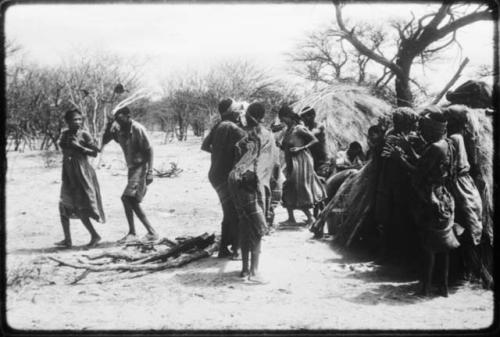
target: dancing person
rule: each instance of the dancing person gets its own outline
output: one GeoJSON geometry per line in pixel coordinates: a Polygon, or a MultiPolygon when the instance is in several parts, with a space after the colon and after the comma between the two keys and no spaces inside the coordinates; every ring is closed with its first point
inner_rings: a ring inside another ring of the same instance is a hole
{"type": "Polygon", "coordinates": [[[288,214],[288,219],[281,224],[288,225],[297,225],[293,212],[296,208],[303,211],[307,218],[306,223],[309,225],[314,222],[314,218],[310,210],[323,201],[326,197],[326,192],[323,183],[314,171],[314,166],[313,159],[310,153],[309,148],[318,141],[314,135],[303,125],[299,116],[287,105],[283,105],[280,109],[278,114],[279,118],[287,127],[281,146],[284,151],[286,164],[285,175],[286,179],[283,188],[283,204],[287,210],[288,214]]]}
{"type": "Polygon", "coordinates": [[[221,258],[230,256],[235,259],[238,258],[239,252],[238,215],[229,190],[228,181],[229,173],[233,167],[235,162],[235,158],[234,147],[239,140],[244,137],[245,133],[241,126],[239,119],[239,113],[235,107],[235,102],[231,99],[224,99],[219,103],[218,108],[221,117],[221,121],[214,126],[208,135],[204,140],[201,149],[204,151],[211,153],[211,164],[208,175],[211,184],[215,190],[219,198],[222,207],[223,217],[221,224],[221,241],[218,256],[221,258]],[[228,248],[230,245],[232,253],[228,248]]]}
{"type": "Polygon", "coordinates": [[[237,154],[237,162],[229,175],[229,185],[236,207],[239,218],[240,238],[242,257],[242,268],[240,276],[249,280],[261,283],[265,282],[259,271],[259,262],[262,236],[266,233],[266,216],[267,212],[266,195],[270,189],[271,178],[279,161],[279,155],[273,134],[262,126],[265,111],[264,106],[260,103],[251,103],[245,114],[247,135],[236,144],[237,154]]]}
{"type": "Polygon", "coordinates": [[[415,191],[415,199],[412,203],[413,214],[420,231],[421,242],[424,253],[424,266],[421,281],[422,288],[420,294],[429,296],[435,265],[439,267],[437,271],[439,283],[438,293],[442,296],[448,297],[449,251],[460,245],[454,233],[454,215],[455,202],[453,197],[446,187],[452,173],[455,152],[452,142],[446,138],[447,121],[437,107],[433,106],[426,109],[419,125],[421,134],[427,145],[417,162],[414,166],[403,156],[403,152],[396,148],[389,149],[392,158],[397,160],[413,173],[412,184],[415,191]]]}
{"type": "Polygon", "coordinates": [[[63,155],[62,168],[62,182],[60,196],[59,209],[60,217],[64,235],[64,240],[56,243],[57,246],[62,246],[68,248],[72,247],[72,242],[70,230],[70,218],[79,218],[92,237],[87,247],[95,247],[101,239],[91,223],[90,218],[103,223],[105,219],[99,185],[95,171],[88,161],[88,156],[95,157],[99,151],[95,143],[89,133],[82,129],[83,121],[83,117],[81,112],[77,110],[69,110],[64,114],[64,119],[68,126],[67,130],[63,131],[59,144],[62,150],[63,155]]]}
{"type": "Polygon", "coordinates": [[[113,139],[119,144],[123,151],[128,170],[127,184],[121,198],[123,205],[129,228],[129,233],[117,242],[124,243],[137,241],[136,231],[134,221],[134,214],[137,216],[145,228],[148,233],[141,239],[144,241],[156,241],[159,237],[146,216],[141,204],[147,191],[147,186],[153,182],[153,149],[147,133],[145,127],[130,117],[131,112],[128,107],[124,107],[117,110],[114,115],[114,121],[109,123],[103,136],[103,146],[113,139]]]}

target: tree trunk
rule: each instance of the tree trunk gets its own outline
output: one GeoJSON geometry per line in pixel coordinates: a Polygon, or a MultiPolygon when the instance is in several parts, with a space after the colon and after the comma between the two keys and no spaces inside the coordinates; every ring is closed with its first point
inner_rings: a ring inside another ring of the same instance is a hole
{"type": "Polygon", "coordinates": [[[405,56],[400,56],[396,62],[396,64],[401,68],[401,74],[396,74],[395,87],[397,102],[397,107],[412,107],[413,101],[413,97],[410,86],[410,74],[411,68],[413,61],[412,57],[405,56]]]}

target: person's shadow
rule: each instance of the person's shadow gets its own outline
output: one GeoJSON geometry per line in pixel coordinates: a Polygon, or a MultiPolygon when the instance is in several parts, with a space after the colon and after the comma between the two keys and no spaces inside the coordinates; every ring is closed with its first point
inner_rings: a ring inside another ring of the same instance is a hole
{"type": "Polygon", "coordinates": [[[89,251],[92,250],[109,248],[118,247],[124,245],[114,241],[106,241],[104,242],[100,242],[97,246],[93,247],[88,247],[87,245],[73,246],[70,248],[54,246],[42,248],[23,248],[14,250],[7,253],[10,254],[26,255],[39,254],[47,254],[67,252],[89,251]]]}

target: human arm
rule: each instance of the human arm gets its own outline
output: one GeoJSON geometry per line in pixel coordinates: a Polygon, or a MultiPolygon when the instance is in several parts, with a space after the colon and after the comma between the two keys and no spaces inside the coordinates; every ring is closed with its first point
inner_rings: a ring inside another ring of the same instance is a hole
{"type": "Polygon", "coordinates": [[[305,145],[290,148],[290,152],[294,153],[297,152],[304,150],[317,143],[318,143],[318,140],[307,128],[300,126],[298,127],[297,127],[295,132],[297,132],[298,136],[304,140],[305,144],[305,145]]]}
{"type": "Polygon", "coordinates": [[[213,130],[215,129],[215,125],[214,128],[211,129],[209,133],[205,138],[202,143],[201,150],[207,152],[211,153],[212,151],[212,146],[213,130]]]}
{"type": "Polygon", "coordinates": [[[146,155],[148,163],[148,169],[146,177],[146,184],[149,185],[153,180],[153,176],[154,152],[152,147],[150,146],[146,151],[146,155]]]}

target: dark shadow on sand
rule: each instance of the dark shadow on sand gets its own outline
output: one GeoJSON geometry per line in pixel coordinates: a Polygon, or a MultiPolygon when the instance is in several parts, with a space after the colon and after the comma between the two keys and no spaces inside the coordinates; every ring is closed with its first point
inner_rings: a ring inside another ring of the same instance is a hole
{"type": "Polygon", "coordinates": [[[95,249],[99,249],[117,247],[124,245],[116,242],[106,241],[105,242],[101,242],[95,247],[90,248],[85,245],[75,246],[68,248],[53,246],[45,248],[25,248],[17,249],[6,253],[10,254],[27,255],[44,253],[48,254],[53,253],[72,252],[79,251],[90,251],[95,249]]]}

